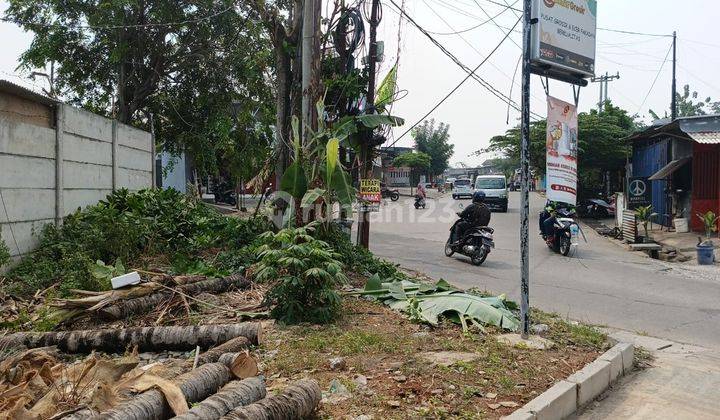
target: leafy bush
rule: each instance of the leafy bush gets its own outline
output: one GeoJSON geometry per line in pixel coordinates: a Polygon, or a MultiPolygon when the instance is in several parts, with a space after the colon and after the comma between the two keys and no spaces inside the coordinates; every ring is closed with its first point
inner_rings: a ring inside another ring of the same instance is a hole
{"type": "Polygon", "coordinates": [[[1,236],[0,237],[0,268],[7,264],[10,260],[11,258],[10,254],[9,249],[5,243],[1,236]]]}
{"type": "Polygon", "coordinates": [[[314,233],[316,237],[326,242],[340,255],[340,259],[348,269],[368,276],[376,274],[385,281],[389,281],[393,279],[401,280],[408,277],[399,270],[397,265],[386,261],[376,257],[368,250],[359,246],[353,245],[344,233],[336,225],[332,224],[328,226],[324,225],[314,233]]]}
{"type": "Polygon", "coordinates": [[[259,282],[269,282],[272,286],[265,298],[266,304],[272,306],[271,315],[278,320],[291,324],[302,322],[325,323],[334,320],[338,315],[340,307],[340,297],[334,287],[347,281],[342,269],[341,257],[325,242],[314,238],[309,234],[315,229],[316,223],[300,228],[287,228],[275,233],[268,232],[260,236],[265,243],[258,248],[258,261],[253,270],[255,280],[259,282]]]}
{"type": "Polygon", "coordinates": [[[133,193],[123,189],[110,194],[105,200],[67,216],[61,226],[47,225],[41,230],[39,247],[8,273],[12,291],[24,296],[59,281],[61,291],[76,289],[98,290],[107,286],[93,278],[91,270],[96,261],[112,262],[118,259],[131,263],[140,255],[172,254],[172,256],[197,254],[201,250],[213,247],[238,249],[256,239],[260,233],[272,227],[267,220],[259,219],[242,220],[223,216],[202,203],[175,190],[145,190],[133,193]]]}

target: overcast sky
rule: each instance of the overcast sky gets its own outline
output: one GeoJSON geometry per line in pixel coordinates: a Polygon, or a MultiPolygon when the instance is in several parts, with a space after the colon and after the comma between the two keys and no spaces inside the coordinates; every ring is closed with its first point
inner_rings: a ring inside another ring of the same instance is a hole
{"type": "MultiPolygon", "coordinates": [[[[673,30],[678,31],[678,90],[687,83],[703,97],[710,96],[720,101],[720,81],[716,78],[720,67],[720,39],[716,36],[720,6],[718,0],[598,0],[598,27],[656,34],[671,34],[673,30]]],[[[670,107],[671,63],[667,62],[658,73],[671,44],[671,38],[631,35],[599,30],[597,36],[596,74],[620,72],[620,79],[610,83],[609,96],[612,101],[630,112],[647,116],[650,107],[661,114],[670,107]],[[651,92],[650,87],[659,73],[658,79],[651,92]]],[[[394,104],[393,113],[406,119],[406,127],[416,122],[465,77],[465,73],[413,26],[403,21],[400,33],[400,63],[397,83],[405,96],[394,104]]],[[[429,117],[451,124],[450,133],[456,152],[451,163],[479,164],[485,158],[470,157],[473,151],[486,147],[490,138],[517,123],[518,112],[510,110],[510,125],[506,125],[507,106],[476,82],[471,79],[429,117]]],[[[489,0],[405,0],[405,11],[421,26],[431,32],[448,33],[470,28],[488,20],[486,12],[494,17],[504,8],[489,0]]],[[[505,30],[489,22],[459,35],[432,35],[462,62],[473,69],[502,40],[505,30]]],[[[31,42],[32,36],[9,23],[0,22],[2,49],[0,56],[0,77],[35,89],[47,86],[43,80],[31,81],[15,70],[19,56],[31,42]]],[[[508,39],[477,74],[508,95],[520,48],[508,39]]],[[[385,40],[385,60],[380,67],[380,79],[396,60],[399,16],[389,0],[385,0],[378,39],[385,40]]],[[[591,84],[580,92],[580,113],[598,106],[599,84],[591,84]]],[[[532,76],[532,110],[543,116],[546,112],[544,93],[538,77],[532,76]]],[[[572,103],[572,88],[560,82],[550,81],[550,94],[572,103]]],[[[507,11],[494,20],[501,26],[510,28],[518,18],[515,11],[507,11]]],[[[511,96],[519,103],[520,92],[518,76],[511,96]]],[[[408,134],[396,145],[412,145],[412,139],[408,134]]],[[[510,37],[520,44],[522,35],[515,33],[510,37]]],[[[0,0],[0,10],[6,10],[7,2],[0,0]]],[[[406,128],[397,128],[394,134],[398,137],[406,128]]],[[[521,7],[522,1],[517,1],[516,7],[521,7]]],[[[399,6],[403,0],[394,0],[399,6]]]]}

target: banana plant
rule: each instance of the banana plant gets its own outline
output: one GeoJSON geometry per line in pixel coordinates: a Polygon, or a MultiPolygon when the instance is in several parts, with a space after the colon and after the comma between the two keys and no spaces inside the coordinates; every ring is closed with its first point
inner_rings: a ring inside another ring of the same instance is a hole
{"type": "Polygon", "coordinates": [[[717,229],[718,220],[720,220],[720,216],[716,216],[714,212],[709,211],[703,214],[698,213],[696,217],[699,217],[703,223],[706,236],[706,239],[710,239],[712,233],[717,232],[718,228],[717,229]]]}

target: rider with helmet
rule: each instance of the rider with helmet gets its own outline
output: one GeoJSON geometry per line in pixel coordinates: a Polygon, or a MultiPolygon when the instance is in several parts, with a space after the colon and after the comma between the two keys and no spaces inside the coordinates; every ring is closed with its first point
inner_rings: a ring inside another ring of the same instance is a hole
{"type": "Polygon", "coordinates": [[[459,241],[468,230],[469,229],[475,227],[488,226],[491,218],[491,213],[488,207],[484,204],[485,198],[485,193],[481,191],[477,191],[473,194],[472,203],[463,210],[459,215],[462,220],[457,226],[455,242],[459,241]]]}

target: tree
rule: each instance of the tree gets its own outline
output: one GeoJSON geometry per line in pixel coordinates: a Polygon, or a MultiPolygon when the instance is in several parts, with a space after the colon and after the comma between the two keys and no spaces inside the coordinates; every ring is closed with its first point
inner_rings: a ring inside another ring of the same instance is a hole
{"type": "MultiPolygon", "coordinates": [[[[219,165],[231,154],[245,153],[249,144],[266,145],[257,149],[264,155],[270,130],[267,118],[253,118],[260,110],[265,117],[274,114],[265,104],[271,103],[272,91],[267,84],[267,71],[273,67],[269,41],[263,35],[255,15],[243,2],[237,3],[230,0],[164,0],[128,2],[68,2],[60,0],[11,0],[5,16],[34,35],[33,42],[20,58],[21,68],[28,70],[45,67],[49,63],[55,67],[54,90],[67,101],[97,113],[115,117],[118,121],[149,129],[152,114],[159,148],[175,152],[186,151],[191,155],[201,174],[218,172],[219,165]],[[240,104],[233,111],[233,102],[240,104]]],[[[249,163],[257,159],[241,160],[249,163]]]]}
{"type": "MultiPolygon", "coordinates": [[[[598,188],[603,182],[603,176],[606,171],[618,171],[623,169],[629,152],[629,146],[624,142],[625,138],[640,128],[633,118],[624,110],[608,102],[604,111],[599,113],[595,110],[585,113],[580,113],[578,117],[578,177],[581,193],[598,188]]],[[[520,159],[520,129],[516,127],[507,131],[506,134],[493,137],[488,148],[475,152],[479,154],[491,152],[513,160],[518,166],[520,159]]],[[[546,165],[546,120],[531,122],[530,139],[530,165],[540,173],[545,173],[546,165]]]]}
{"type": "MultiPolygon", "coordinates": [[[[699,96],[697,91],[691,91],[690,86],[688,84],[684,85],[682,93],[676,92],[676,97],[677,117],[685,117],[702,115],[706,115],[710,113],[720,113],[720,101],[713,101],[710,97],[706,97],[704,101],[699,101],[695,102],[699,96]]],[[[651,109],[649,112],[654,119],[660,119],[659,115],[651,109]]],[[[667,110],[665,113],[665,119],[669,116],[667,110]]]]}
{"type": "Polygon", "coordinates": [[[449,161],[453,154],[454,150],[454,145],[450,144],[449,125],[442,122],[435,128],[435,119],[428,120],[430,121],[425,121],[413,130],[413,134],[417,151],[430,155],[431,161],[428,170],[429,174],[433,177],[441,174],[449,167],[449,161]]]}
{"type": "Polygon", "coordinates": [[[393,165],[399,167],[407,167],[411,168],[411,186],[420,181],[419,180],[419,175],[430,168],[432,160],[428,154],[421,152],[406,152],[396,157],[393,161],[393,165]]]}

